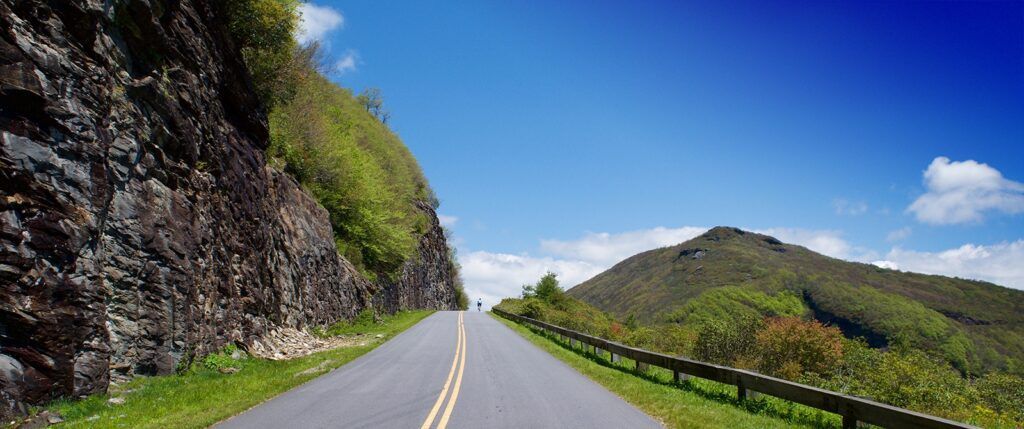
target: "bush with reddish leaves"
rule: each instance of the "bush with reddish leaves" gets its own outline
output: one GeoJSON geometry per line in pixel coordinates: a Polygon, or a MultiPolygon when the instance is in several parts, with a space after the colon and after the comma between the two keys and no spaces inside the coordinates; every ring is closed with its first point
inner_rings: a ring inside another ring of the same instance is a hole
{"type": "Polygon", "coordinates": [[[761,330],[757,331],[754,350],[758,370],[764,373],[789,379],[796,379],[805,373],[824,374],[831,372],[842,359],[844,337],[838,328],[825,326],[814,320],[809,321],[794,317],[768,318],[761,330]]]}

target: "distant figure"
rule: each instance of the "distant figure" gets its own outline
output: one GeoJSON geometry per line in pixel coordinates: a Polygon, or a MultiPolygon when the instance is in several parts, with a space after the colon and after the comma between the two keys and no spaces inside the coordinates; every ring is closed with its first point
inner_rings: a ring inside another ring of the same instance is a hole
{"type": "Polygon", "coordinates": [[[482,300],[478,298],[477,306],[478,308],[478,312],[482,311],[481,310],[482,304],[482,300]]]}

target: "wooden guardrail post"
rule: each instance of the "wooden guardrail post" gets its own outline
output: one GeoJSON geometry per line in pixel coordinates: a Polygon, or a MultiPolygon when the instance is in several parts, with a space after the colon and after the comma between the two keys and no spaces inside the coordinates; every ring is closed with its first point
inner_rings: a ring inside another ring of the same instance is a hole
{"type": "Polygon", "coordinates": [[[686,374],[676,370],[673,370],[673,382],[677,384],[680,384],[684,382],[690,378],[689,375],[686,374]]]}
{"type": "Polygon", "coordinates": [[[755,399],[760,395],[758,392],[751,390],[744,386],[742,382],[737,382],[737,397],[740,402],[750,399],[755,399]]]}
{"type": "Polygon", "coordinates": [[[857,419],[850,415],[842,415],[842,429],[855,429],[857,426],[857,419]]]}

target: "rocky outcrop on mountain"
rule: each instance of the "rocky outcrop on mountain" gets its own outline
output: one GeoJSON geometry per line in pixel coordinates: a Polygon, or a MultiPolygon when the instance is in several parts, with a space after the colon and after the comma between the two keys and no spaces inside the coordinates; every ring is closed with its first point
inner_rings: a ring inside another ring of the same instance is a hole
{"type": "Polygon", "coordinates": [[[421,237],[417,254],[414,258],[403,265],[399,276],[393,279],[381,278],[378,282],[380,289],[374,296],[374,307],[389,314],[400,310],[421,308],[442,309],[457,309],[455,283],[458,273],[450,254],[444,232],[432,207],[422,202],[418,207],[427,214],[431,223],[426,234],[421,237]]]}
{"type": "Polygon", "coordinates": [[[0,0],[0,416],[59,397],[76,397],[104,391],[112,380],[140,374],[168,374],[179,364],[233,342],[246,346],[280,328],[301,329],[352,317],[370,303],[378,286],[387,292],[387,308],[427,307],[452,309],[447,266],[432,267],[444,237],[428,234],[423,257],[407,266],[401,281],[377,286],[361,277],[337,252],[327,213],[290,177],[266,166],[263,152],[268,139],[267,123],[214,0],[155,1],[147,0],[51,2],[40,0],[0,0]],[[425,292],[416,289],[419,280],[432,282],[425,292]]]}

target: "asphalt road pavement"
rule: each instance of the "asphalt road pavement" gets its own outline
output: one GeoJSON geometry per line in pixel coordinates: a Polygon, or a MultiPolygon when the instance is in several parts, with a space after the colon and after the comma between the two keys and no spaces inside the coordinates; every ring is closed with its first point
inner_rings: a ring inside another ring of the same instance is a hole
{"type": "Polygon", "coordinates": [[[219,424],[218,428],[588,428],[637,428],[660,427],[658,423],[618,397],[529,342],[485,313],[470,311],[436,313],[367,354],[335,370],[219,424]]]}

